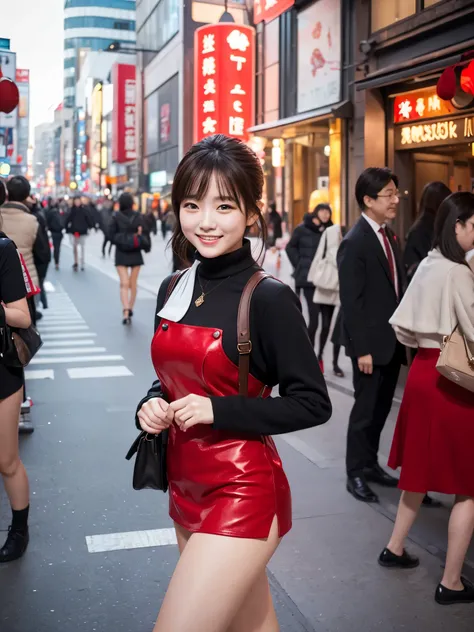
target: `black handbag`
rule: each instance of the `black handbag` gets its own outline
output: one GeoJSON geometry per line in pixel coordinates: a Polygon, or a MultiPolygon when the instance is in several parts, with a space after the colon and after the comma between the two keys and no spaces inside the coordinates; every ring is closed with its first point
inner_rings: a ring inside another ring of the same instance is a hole
{"type": "Polygon", "coordinates": [[[31,360],[41,347],[43,343],[39,334],[35,328],[31,326],[26,329],[10,327],[6,322],[4,309],[0,304],[0,363],[6,366],[17,368],[23,368],[27,366],[31,360]]]}
{"type": "Polygon", "coordinates": [[[130,460],[136,452],[136,458],[133,475],[133,486],[134,490],[151,489],[159,490],[166,492],[168,488],[168,482],[166,468],[166,452],[168,437],[168,429],[157,435],[152,435],[143,430],[134,442],[126,456],[126,460],[130,460]]]}

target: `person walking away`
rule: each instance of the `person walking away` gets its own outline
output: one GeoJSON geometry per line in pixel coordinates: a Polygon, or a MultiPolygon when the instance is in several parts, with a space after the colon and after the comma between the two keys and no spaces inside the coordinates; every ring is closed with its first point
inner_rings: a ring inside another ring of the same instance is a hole
{"type": "Polygon", "coordinates": [[[148,232],[144,230],[141,214],[133,210],[134,202],[133,195],[124,192],[119,199],[119,211],[114,213],[110,227],[109,235],[112,243],[116,246],[115,263],[120,280],[120,295],[123,308],[123,325],[130,324],[137,293],[137,284],[140,268],[144,264],[142,250],[149,251],[151,246],[150,238],[148,232]]]}
{"type": "Polygon", "coordinates": [[[296,227],[286,247],[286,252],[294,270],[295,288],[297,296],[304,295],[307,305],[309,314],[308,331],[311,342],[314,347],[316,332],[318,328],[319,312],[318,307],[313,300],[315,288],[312,282],[308,280],[308,274],[322,235],[325,229],[332,225],[330,207],[326,204],[318,204],[312,213],[305,215],[303,223],[296,227]]]}
{"type": "Polygon", "coordinates": [[[149,208],[143,218],[144,227],[149,234],[157,235],[157,221],[153,210],[149,208]]]}
{"type": "MultiPolygon", "coordinates": [[[[316,287],[312,301],[317,305],[322,317],[322,324],[319,343],[318,359],[324,373],[324,366],[323,359],[325,346],[329,335],[334,312],[340,304],[339,293],[339,284],[337,262],[337,252],[342,239],[342,228],[338,225],[332,225],[325,230],[320,242],[308,274],[308,279],[316,287]]],[[[333,343],[333,372],[335,376],[342,378],[344,374],[338,363],[341,345],[337,343],[333,343]]]]}
{"type": "Polygon", "coordinates": [[[388,168],[368,168],[361,174],[356,184],[355,194],[362,216],[342,241],[337,254],[344,345],[353,365],[354,403],[349,420],[346,457],[347,489],[356,499],[367,502],[378,502],[378,497],[369,486],[368,481],[391,487],[396,486],[398,481],[383,470],[378,462],[380,436],[392,405],[401,365],[405,358],[405,350],[397,340],[389,321],[396,309],[405,287],[403,264],[397,241],[387,223],[395,218],[399,202],[398,179],[388,168]]]}
{"type": "MultiPolygon", "coordinates": [[[[19,427],[20,411],[23,398],[23,386],[24,382],[23,369],[6,366],[0,361],[0,472],[12,512],[12,521],[7,538],[0,551],[0,563],[10,562],[19,558],[25,553],[29,540],[28,524],[29,504],[29,486],[27,474],[19,455],[19,427]]],[[[0,328],[6,324],[12,327],[27,328],[31,325],[31,318],[26,297],[26,290],[19,255],[14,243],[3,234],[0,217],[0,328]]],[[[4,194],[1,190],[4,186],[0,182],[0,204],[4,194]]]]}
{"type": "Polygon", "coordinates": [[[109,244],[109,249],[108,253],[110,257],[113,246],[109,233],[113,215],[114,211],[113,208],[114,202],[106,199],[100,212],[100,226],[104,236],[102,247],[102,257],[105,258],[106,252],[107,244],[109,244]]]}
{"type": "MultiPolygon", "coordinates": [[[[3,231],[14,243],[23,257],[34,286],[39,288],[39,279],[35,261],[47,261],[50,256],[50,249],[48,240],[40,229],[38,220],[29,210],[27,203],[31,190],[28,180],[23,176],[15,176],[6,182],[8,201],[0,209],[3,222],[3,231]]],[[[35,299],[32,295],[28,300],[32,323],[36,325],[36,312],[35,299]]]]}
{"type": "Polygon", "coordinates": [[[451,193],[450,189],[442,182],[431,182],[424,187],[419,204],[419,212],[418,217],[408,233],[403,258],[408,283],[411,281],[420,263],[428,254],[432,247],[435,218],[438,210],[441,204],[451,193]]]}
{"type": "Polygon", "coordinates": [[[269,211],[267,220],[269,237],[267,241],[269,249],[275,247],[277,239],[281,239],[283,235],[282,228],[282,219],[280,215],[276,209],[276,203],[272,201],[269,205],[269,211]]]}
{"type": "Polygon", "coordinates": [[[46,220],[47,228],[50,232],[53,245],[53,254],[55,265],[55,269],[59,270],[60,255],[61,245],[63,237],[64,223],[64,216],[57,202],[53,202],[46,213],[46,220]]]}
{"type": "Polygon", "coordinates": [[[79,248],[80,250],[80,258],[81,270],[84,271],[85,259],[85,245],[87,236],[89,231],[94,225],[93,221],[86,207],[82,203],[80,195],[74,197],[72,207],[66,222],[66,232],[70,234],[71,238],[71,243],[73,247],[73,253],[74,259],[73,270],[77,272],[79,265],[79,248]]]}
{"type": "Polygon", "coordinates": [[[405,296],[390,321],[401,343],[418,350],[408,376],[399,413],[388,464],[393,469],[401,467],[399,487],[403,490],[392,535],[388,544],[379,557],[380,565],[391,568],[414,568],[420,561],[405,551],[405,543],[426,492],[430,490],[455,496],[448,527],[448,547],[443,576],[435,592],[435,600],[441,605],[474,602],[474,585],[462,576],[462,569],[474,528],[474,460],[471,455],[474,439],[474,393],[440,375],[436,368],[445,335],[449,336],[456,326],[466,341],[466,348],[460,351],[474,356],[474,275],[466,261],[466,253],[474,247],[474,195],[468,191],[451,194],[441,203],[435,220],[433,248],[419,266],[405,296]]]}
{"type": "MultiPolygon", "coordinates": [[[[44,282],[46,279],[47,273],[51,259],[51,250],[49,246],[49,237],[48,237],[46,220],[43,209],[35,197],[30,196],[27,200],[26,203],[31,213],[35,216],[38,221],[39,226],[38,230],[41,234],[41,238],[44,243],[48,243],[48,250],[45,249],[44,255],[40,258],[34,252],[34,261],[38,274],[40,291],[39,298],[44,309],[48,308],[47,294],[44,287],[44,282]]],[[[37,309],[37,321],[42,315],[37,309]]]]}
{"type": "Polygon", "coordinates": [[[327,390],[307,334],[299,300],[289,287],[266,275],[252,257],[250,241],[243,238],[249,226],[258,221],[265,240],[261,203],[264,175],[257,157],[243,142],[220,135],[206,138],[193,146],[178,166],[173,182],[172,203],[177,222],[172,244],[183,260],[189,242],[197,251],[197,262],[182,275],[165,279],[158,293],[152,356],[158,379],[138,407],[136,422],[139,428],[155,435],[168,430],[167,454],[170,508],[181,555],[162,605],[153,632],[225,632],[232,630],[275,632],[279,630],[265,570],[282,537],[291,529],[291,500],[289,486],[271,435],[326,423],[332,412],[327,390]],[[246,340],[247,321],[237,317],[244,298],[248,309],[251,341],[246,340]],[[273,385],[280,384],[280,398],[268,397],[273,385]],[[239,360],[239,350],[250,362],[239,360]]]}

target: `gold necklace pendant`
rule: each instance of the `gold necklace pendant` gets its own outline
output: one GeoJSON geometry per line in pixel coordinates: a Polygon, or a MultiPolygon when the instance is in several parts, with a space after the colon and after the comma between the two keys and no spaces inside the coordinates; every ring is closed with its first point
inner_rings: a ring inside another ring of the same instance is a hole
{"type": "Polygon", "coordinates": [[[197,307],[199,307],[204,303],[205,297],[204,291],[195,301],[195,306],[197,307]]]}

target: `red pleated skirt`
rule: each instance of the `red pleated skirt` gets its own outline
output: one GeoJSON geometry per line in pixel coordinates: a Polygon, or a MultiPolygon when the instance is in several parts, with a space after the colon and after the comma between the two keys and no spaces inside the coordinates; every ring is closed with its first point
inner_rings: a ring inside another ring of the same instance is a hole
{"type": "Polygon", "coordinates": [[[388,465],[393,469],[401,468],[399,488],[408,491],[424,493],[430,491],[474,497],[474,394],[441,376],[436,369],[436,363],[439,357],[439,349],[419,349],[409,373],[393,439],[388,465]]]}

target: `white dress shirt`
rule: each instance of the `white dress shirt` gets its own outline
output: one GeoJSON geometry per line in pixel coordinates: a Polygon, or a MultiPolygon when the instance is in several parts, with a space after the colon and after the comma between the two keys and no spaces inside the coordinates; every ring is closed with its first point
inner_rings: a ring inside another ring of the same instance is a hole
{"type": "MultiPolygon", "coordinates": [[[[380,225],[366,214],[362,212],[362,217],[366,220],[374,231],[377,237],[388,260],[388,254],[386,250],[384,240],[382,235],[380,232],[381,228],[385,229],[387,224],[380,225]]],[[[390,249],[392,256],[394,265],[395,279],[395,287],[396,293],[398,297],[400,296],[399,289],[399,279],[397,265],[395,255],[392,247],[388,239],[390,249]]]]}

